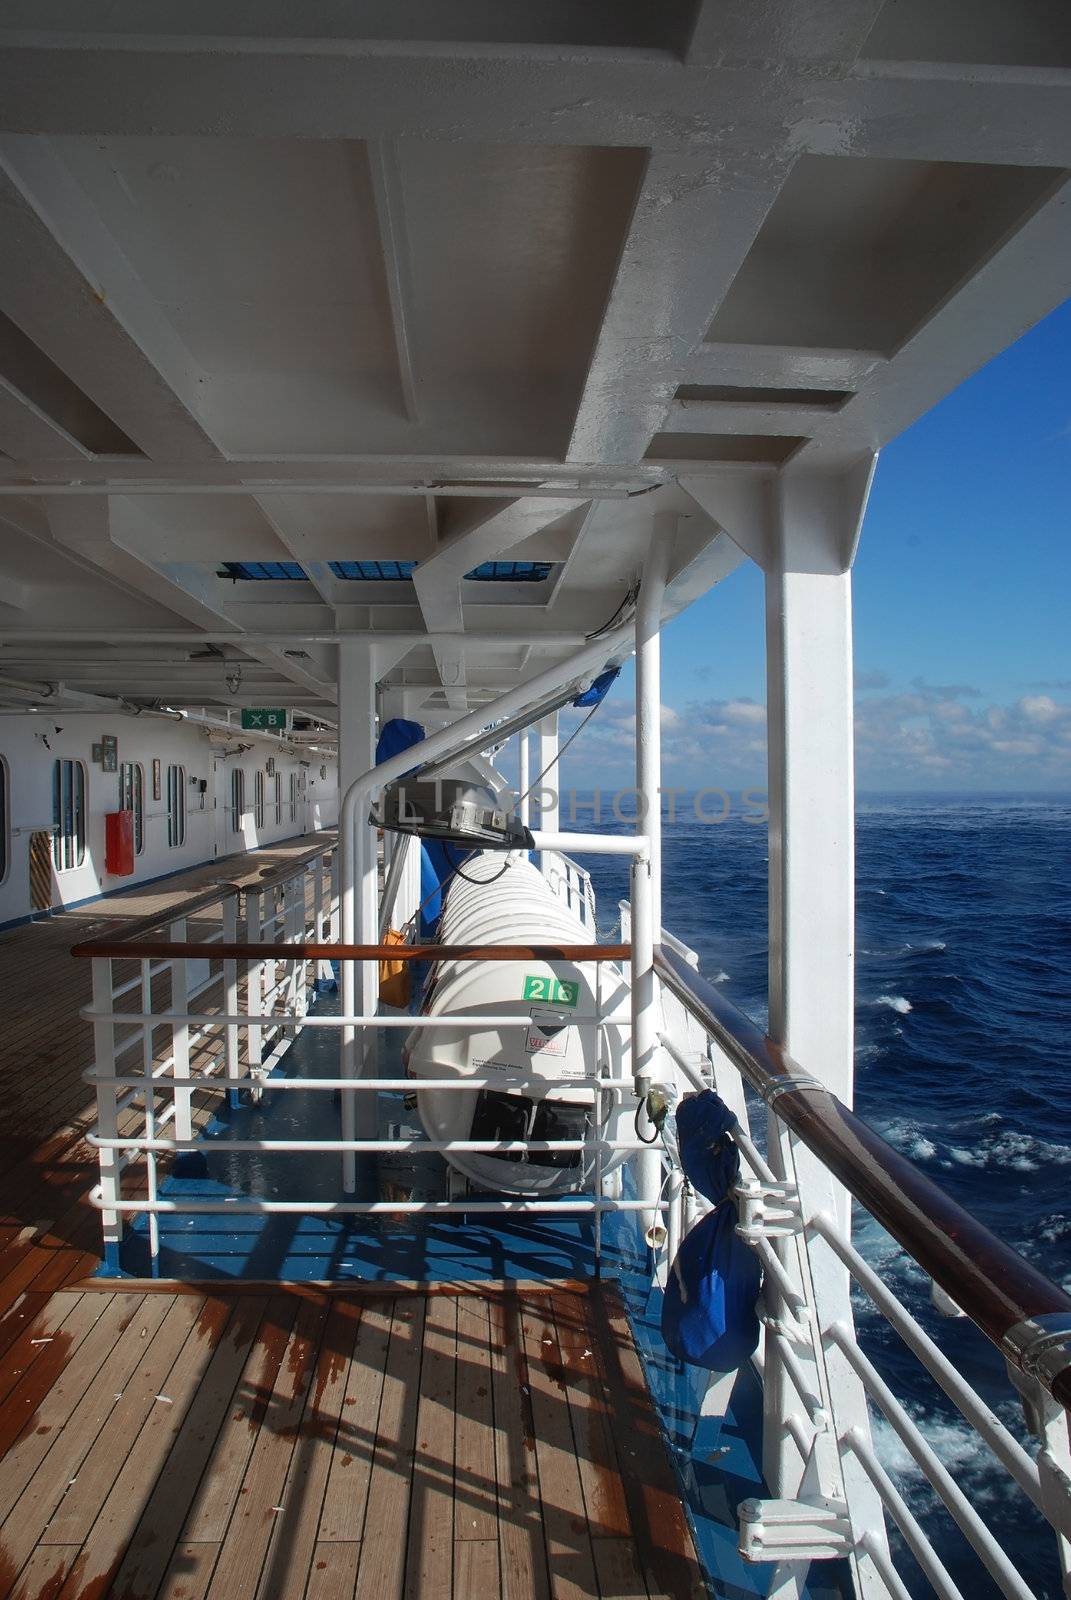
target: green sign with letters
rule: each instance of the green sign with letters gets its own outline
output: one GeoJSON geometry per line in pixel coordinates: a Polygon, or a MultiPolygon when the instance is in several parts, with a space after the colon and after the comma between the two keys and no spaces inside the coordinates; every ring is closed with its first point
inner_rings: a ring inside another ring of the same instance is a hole
{"type": "Polygon", "coordinates": [[[275,708],[243,708],[241,712],[241,726],[243,730],[279,732],[284,732],[288,729],[289,714],[287,710],[275,708]]]}
{"type": "Polygon", "coordinates": [[[523,999],[558,1005],[567,1008],[576,1008],[579,997],[579,983],[559,980],[547,975],[526,975],[524,979],[523,999]]]}

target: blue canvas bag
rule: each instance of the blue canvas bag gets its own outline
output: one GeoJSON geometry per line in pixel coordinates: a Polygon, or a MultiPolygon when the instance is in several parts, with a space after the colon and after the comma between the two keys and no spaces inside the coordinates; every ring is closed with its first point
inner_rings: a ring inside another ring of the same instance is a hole
{"type": "Polygon", "coordinates": [[[755,1351],[760,1333],[756,1304],[761,1285],[761,1268],[755,1255],[736,1233],[737,1212],[729,1192],[739,1175],[739,1152],[730,1134],[737,1125],[735,1116],[713,1090],[685,1097],[676,1108],[677,1137],[682,1169],[695,1189],[715,1205],[713,1210],[686,1235],[670,1268],[663,1300],[661,1327],[666,1346],[680,1360],[718,1372],[734,1371],[755,1351]]]}

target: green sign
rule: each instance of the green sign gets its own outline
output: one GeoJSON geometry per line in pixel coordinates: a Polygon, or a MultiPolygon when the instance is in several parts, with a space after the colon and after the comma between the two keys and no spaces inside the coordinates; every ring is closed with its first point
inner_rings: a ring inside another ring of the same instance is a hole
{"type": "Polygon", "coordinates": [[[579,983],[558,980],[548,975],[526,975],[524,979],[523,999],[558,1005],[567,1008],[574,1008],[578,1005],[579,991],[579,983]]]}
{"type": "Polygon", "coordinates": [[[243,708],[241,712],[241,726],[243,730],[283,732],[288,729],[289,711],[282,709],[260,708],[243,708]]]}

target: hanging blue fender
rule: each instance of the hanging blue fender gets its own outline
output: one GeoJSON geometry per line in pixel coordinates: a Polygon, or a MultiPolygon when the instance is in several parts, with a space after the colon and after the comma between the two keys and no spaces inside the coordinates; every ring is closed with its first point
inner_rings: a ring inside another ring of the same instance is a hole
{"type": "Polygon", "coordinates": [[[739,1150],[729,1134],[737,1126],[735,1116],[712,1090],[684,1097],[675,1110],[681,1165],[692,1186],[716,1207],[686,1235],[671,1266],[663,1300],[661,1328],[666,1345],[678,1359],[717,1372],[732,1372],[754,1352],[760,1335],[756,1304],[761,1284],[761,1270],[756,1256],[735,1232],[738,1213],[728,1193],[739,1176],[739,1150]]]}

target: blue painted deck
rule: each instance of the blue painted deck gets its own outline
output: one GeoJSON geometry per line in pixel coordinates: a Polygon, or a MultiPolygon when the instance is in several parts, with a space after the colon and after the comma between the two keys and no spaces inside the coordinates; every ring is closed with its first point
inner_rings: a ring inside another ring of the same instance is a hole
{"type": "MultiPolygon", "coordinates": [[[[179,1212],[160,1216],[159,1276],[184,1280],[396,1281],[589,1280],[597,1275],[591,1221],[571,1215],[413,1218],[307,1214],[223,1217],[179,1212]]],[[[648,1289],[645,1254],[633,1214],[604,1218],[601,1274],[618,1282],[678,1476],[700,1556],[715,1600],[766,1595],[773,1567],[745,1564],[737,1554],[736,1510],[741,1500],[766,1493],[760,1472],[762,1392],[752,1368],[740,1373],[727,1417],[696,1424],[706,1374],[680,1366],[664,1347],[660,1332],[661,1291],[648,1289]]],[[[183,1158],[177,1173],[160,1186],[167,1199],[248,1197],[334,1201],[340,1198],[339,1155],[230,1152],[212,1148],[220,1138],[338,1137],[338,1095],[325,1091],[268,1090],[259,1104],[224,1105],[204,1136],[204,1157],[183,1158]]],[[[447,1199],[447,1167],[440,1155],[379,1157],[363,1175],[358,1198],[447,1199]]],[[[293,1078],[337,1076],[337,1038],[331,1031],[310,1029],[300,1033],[275,1076],[293,1078]]],[[[418,1118],[401,1094],[378,1097],[381,1136],[424,1137],[418,1118]]],[[[122,1270],[136,1276],[150,1275],[147,1222],[142,1216],[129,1229],[122,1250],[122,1270]]],[[[845,1565],[837,1562],[821,1572],[807,1587],[812,1600],[832,1600],[852,1593],[845,1565]]],[[[381,1032],[382,1075],[400,1075],[400,1030],[381,1032]]],[[[319,996],[315,1009],[326,1012],[338,1009],[334,994],[319,996]]]]}

